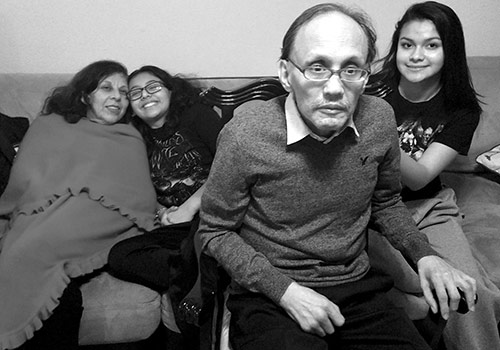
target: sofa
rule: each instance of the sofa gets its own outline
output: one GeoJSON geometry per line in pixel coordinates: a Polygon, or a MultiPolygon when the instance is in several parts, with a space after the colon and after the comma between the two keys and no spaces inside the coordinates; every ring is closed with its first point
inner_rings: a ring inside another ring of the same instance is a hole
{"type": "MultiPolygon", "coordinates": [[[[470,57],[469,62],[474,84],[477,90],[482,96],[484,112],[474,135],[471,148],[468,156],[459,156],[456,160],[445,172],[442,177],[444,183],[452,187],[456,192],[460,207],[464,214],[464,230],[471,245],[473,252],[494,283],[500,287],[500,206],[500,175],[477,162],[477,157],[500,143],[500,57],[470,57]]],[[[162,323],[171,331],[178,332],[168,297],[142,286],[118,280],[104,271],[96,271],[82,287],[84,310],[81,324],[79,341],[81,345],[114,344],[137,342],[150,338],[162,323]]],[[[31,121],[36,118],[45,98],[52,88],[66,82],[73,75],[67,74],[44,74],[2,73],[0,77],[0,112],[12,117],[23,116],[31,121]]],[[[206,88],[214,86],[221,90],[233,90],[249,83],[258,77],[244,78],[194,78],[199,85],[206,88]]],[[[421,304],[420,313],[427,314],[428,310],[426,304],[421,304]]]]}
{"type": "Polygon", "coordinates": [[[464,231],[471,246],[473,253],[494,283],[500,288],[500,176],[494,167],[481,161],[482,154],[500,145],[500,57],[473,57],[470,62],[473,81],[478,92],[482,95],[483,109],[479,124],[474,135],[468,156],[459,156],[443,175],[444,183],[455,189],[459,206],[464,215],[464,231]]]}
{"type": "Polygon", "coordinates": [[[500,144],[500,57],[473,57],[470,61],[472,77],[476,90],[482,95],[483,109],[479,124],[474,135],[468,156],[459,156],[443,175],[443,182],[453,188],[457,195],[458,204],[464,215],[464,231],[471,246],[473,253],[494,283],[500,288],[500,175],[491,168],[479,163],[477,157],[500,144]]]}

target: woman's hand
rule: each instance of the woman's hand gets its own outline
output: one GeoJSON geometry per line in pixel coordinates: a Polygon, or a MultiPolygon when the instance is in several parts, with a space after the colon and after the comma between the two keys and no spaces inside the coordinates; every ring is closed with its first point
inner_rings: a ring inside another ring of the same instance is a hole
{"type": "Polygon", "coordinates": [[[164,208],[159,210],[158,215],[160,219],[161,225],[165,226],[170,225],[183,223],[192,221],[196,214],[199,210],[201,205],[201,197],[205,188],[205,184],[204,184],[193,194],[183,203],[179,206],[173,206],[168,208],[164,208]]]}
{"type": "Polygon", "coordinates": [[[173,206],[165,209],[161,211],[159,216],[161,224],[165,226],[182,223],[189,222],[193,220],[195,214],[185,206],[179,206],[181,207],[173,206]]]}

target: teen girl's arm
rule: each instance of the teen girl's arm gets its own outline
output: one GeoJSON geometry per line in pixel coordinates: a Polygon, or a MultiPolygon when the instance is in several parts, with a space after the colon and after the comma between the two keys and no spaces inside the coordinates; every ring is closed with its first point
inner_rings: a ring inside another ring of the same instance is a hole
{"type": "Polygon", "coordinates": [[[178,207],[174,206],[164,210],[160,213],[161,223],[163,226],[169,225],[192,221],[194,217],[199,210],[201,205],[201,197],[205,188],[205,184],[204,184],[184,202],[178,207]]]}
{"type": "Polygon", "coordinates": [[[401,150],[401,174],[403,184],[414,191],[418,190],[424,187],[436,177],[455,159],[458,154],[456,150],[438,142],[433,142],[427,148],[418,161],[414,160],[407,154],[401,150]]]}

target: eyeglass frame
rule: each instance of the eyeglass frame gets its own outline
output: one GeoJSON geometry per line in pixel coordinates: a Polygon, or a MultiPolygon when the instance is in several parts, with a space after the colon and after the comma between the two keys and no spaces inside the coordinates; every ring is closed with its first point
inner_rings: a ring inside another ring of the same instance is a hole
{"type": "Polygon", "coordinates": [[[289,58],[285,59],[285,60],[291,63],[295,68],[301,72],[305,79],[315,82],[325,82],[329,80],[333,75],[337,75],[342,82],[353,83],[357,83],[361,82],[365,80],[370,76],[371,72],[369,69],[359,68],[347,67],[349,68],[343,68],[336,70],[328,68],[322,65],[324,69],[328,70],[331,74],[330,76],[324,79],[312,79],[306,76],[306,71],[313,66],[308,66],[305,68],[300,67],[299,65],[294,62],[289,58]],[[345,71],[350,69],[353,69],[361,71],[366,72],[366,76],[358,80],[347,80],[343,78],[340,74],[345,71]]]}
{"type": "Polygon", "coordinates": [[[166,88],[165,84],[163,82],[159,81],[153,81],[140,88],[135,88],[127,92],[127,98],[131,101],[136,101],[142,98],[143,96],[143,92],[145,89],[147,93],[152,94],[150,95],[155,94],[159,92],[164,88],[166,88]],[[147,89],[154,84],[158,84],[160,88],[156,91],[151,92],[147,89]],[[131,99],[131,94],[136,92],[140,92],[140,94],[137,98],[131,99]]]}

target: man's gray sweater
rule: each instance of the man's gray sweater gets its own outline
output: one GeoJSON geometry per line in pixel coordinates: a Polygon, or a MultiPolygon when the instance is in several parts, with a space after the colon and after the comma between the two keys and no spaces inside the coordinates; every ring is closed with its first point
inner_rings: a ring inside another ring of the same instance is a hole
{"type": "Polygon", "coordinates": [[[244,289],[265,294],[277,303],[293,280],[307,287],[324,287],[361,279],[369,269],[369,260],[366,252],[368,224],[377,229],[414,264],[424,255],[436,255],[429,245],[425,236],[419,232],[400,197],[399,148],[395,121],[392,110],[386,102],[375,97],[361,96],[353,118],[360,137],[348,128],[327,145],[309,137],[288,146],[284,106],[285,96],[255,105],[234,117],[221,131],[216,155],[202,200],[200,234],[205,249],[220,262],[233,279],[233,290],[244,289]]]}

